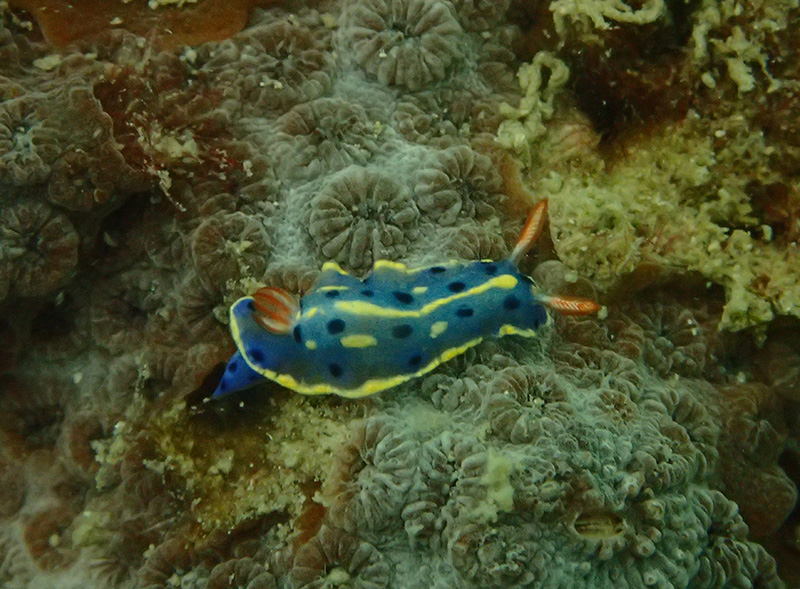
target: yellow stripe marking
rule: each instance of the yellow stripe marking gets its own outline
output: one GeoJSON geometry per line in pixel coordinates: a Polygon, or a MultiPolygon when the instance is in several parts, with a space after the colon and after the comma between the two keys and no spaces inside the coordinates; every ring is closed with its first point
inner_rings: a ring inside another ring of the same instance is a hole
{"type": "Polygon", "coordinates": [[[447,329],[448,323],[445,321],[438,321],[433,323],[431,327],[430,333],[430,337],[435,339],[437,337],[447,329]]]}
{"type": "Polygon", "coordinates": [[[347,272],[342,269],[337,263],[332,261],[329,261],[324,263],[321,270],[323,273],[327,271],[333,271],[341,275],[346,276],[351,276],[347,272]]]}
{"type": "Polygon", "coordinates": [[[314,350],[318,347],[316,342],[313,340],[306,340],[305,344],[306,348],[310,350],[314,350]]]}
{"type": "Polygon", "coordinates": [[[413,294],[423,294],[428,291],[428,287],[422,286],[417,286],[412,289],[413,294]]]}
{"type": "Polygon", "coordinates": [[[506,335],[520,335],[526,337],[533,337],[537,335],[537,331],[534,329],[525,329],[519,328],[509,324],[504,324],[498,331],[498,336],[502,337],[506,335]]]}
{"type": "Polygon", "coordinates": [[[252,365],[245,355],[245,359],[252,368],[263,376],[299,393],[311,395],[324,394],[335,394],[347,398],[358,398],[370,395],[393,387],[428,373],[444,362],[462,353],[481,342],[483,338],[477,338],[467,342],[462,346],[451,348],[447,350],[424,367],[416,372],[409,374],[404,374],[386,378],[368,380],[361,385],[353,389],[342,389],[326,383],[311,385],[299,382],[290,375],[280,374],[252,365]]]}
{"type": "Polygon", "coordinates": [[[388,260],[376,260],[373,266],[373,271],[378,270],[385,269],[389,269],[404,272],[408,271],[407,267],[401,263],[388,260]]]}
{"type": "Polygon", "coordinates": [[[281,385],[287,388],[291,388],[297,382],[291,376],[287,375],[280,375],[276,374],[272,380],[276,381],[281,385]]]}
{"type": "Polygon", "coordinates": [[[395,318],[419,318],[429,314],[440,307],[460,299],[480,294],[493,288],[512,289],[518,284],[518,280],[513,276],[506,274],[494,278],[469,290],[436,300],[429,303],[417,311],[388,308],[361,301],[336,301],[333,307],[340,311],[356,315],[395,318]]]}
{"type": "Polygon", "coordinates": [[[377,341],[375,337],[365,334],[353,334],[341,338],[340,341],[343,346],[347,348],[364,348],[377,345],[377,341]]]}
{"type": "Polygon", "coordinates": [[[349,290],[349,287],[343,286],[324,286],[316,289],[315,290],[320,292],[345,290],[349,290]]]}
{"type": "Polygon", "coordinates": [[[388,260],[377,260],[373,265],[373,271],[381,269],[390,269],[410,275],[417,274],[428,270],[433,267],[440,267],[449,268],[465,264],[466,263],[455,260],[449,260],[448,262],[409,269],[407,266],[401,263],[388,260]]]}
{"type": "Polygon", "coordinates": [[[302,318],[309,319],[316,315],[318,311],[318,307],[311,307],[301,314],[302,318]]]}

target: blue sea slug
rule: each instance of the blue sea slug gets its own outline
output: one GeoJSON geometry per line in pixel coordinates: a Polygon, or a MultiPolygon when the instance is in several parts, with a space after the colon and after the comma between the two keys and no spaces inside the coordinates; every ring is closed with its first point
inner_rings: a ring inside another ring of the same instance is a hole
{"type": "Polygon", "coordinates": [[[325,264],[315,287],[300,299],[281,289],[267,287],[235,302],[230,309],[230,329],[237,348],[213,396],[217,397],[252,386],[264,377],[302,394],[335,394],[350,398],[371,395],[427,373],[488,337],[512,334],[531,337],[549,320],[547,308],[566,314],[591,314],[601,309],[597,303],[585,299],[550,296],[539,292],[532,279],[518,271],[518,261],[535,241],[545,222],[547,200],[543,200],[533,209],[512,253],[501,261],[453,262],[412,270],[399,263],[379,259],[363,281],[347,273],[332,261],[325,264]]]}

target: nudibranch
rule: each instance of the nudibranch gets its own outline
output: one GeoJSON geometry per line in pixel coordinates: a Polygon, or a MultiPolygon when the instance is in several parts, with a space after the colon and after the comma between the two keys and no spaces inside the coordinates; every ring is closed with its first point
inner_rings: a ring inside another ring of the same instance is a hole
{"type": "Polygon", "coordinates": [[[595,313],[602,307],[591,300],[540,293],[532,279],[518,271],[518,262],[540,234],[546,218],[547,200],[543,200],[532,210],[515,247],[508,257],[499,261],[455,262],[414,269],[386,260],[376,261],[372,270],[363,280],[348,274],[332,261],[325,264],[315,287],[300,299],[282,289],[266,287],[235,302],[230,309],[230,331],[237,347],[213,396],[218,397],[247,388],[266,378],[302,394],[336,394],[350,399],[370,395],[423,375],[489,337],[511,334],[532,337],[549,319],[547,308],[566,314],[580,315],[595,313]]]}

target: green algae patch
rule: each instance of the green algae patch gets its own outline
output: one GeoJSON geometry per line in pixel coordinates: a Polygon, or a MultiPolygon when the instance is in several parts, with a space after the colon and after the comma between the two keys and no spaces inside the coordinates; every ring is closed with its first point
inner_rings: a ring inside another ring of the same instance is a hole
{"type": "Polygon", "coordinates": [[[512,512],[514,508],[513,499],[514,489],[510,479],[515,467],[511,458],[490,447],[487,453],[486,464],[486,469],[481,481],[486,487],[486,500],[476,508],[473,513],[480,519],[491,522],[496,521],[500,512],[512,512]]]}
{"type": "MultiPolygon", "coordinates": [[[[541,52],[519,70],[519,78],[524,94],[518,107],[504,107],[503,114],[509,119],[499,127],[498,142],[516,154],[525,168],[523,181],[530,189],[530,199],[549,198],[551,229],[557,256],[577,273],[590,278],[601,291],[610,292],[643,276],[642,268],[658,268],[657,274],[699,273],[709,284],[722,285],[727,300],[719,328],[732,331],[765,325],[778,315],[800,316],[800,253],[797,240],[796,191],[777,165],[776,149],[756,123],[757,110],[742,101],[740,109],[702,105],[678,121],[661,120],[656,127],[631,131],[612,148],[604,144],[583,112],[572,104],[567,64],[552,53],[541,52]]],[[[763,79],[761,92],[771,92],[775,80],[763,79]]],[[[734,77],[739,95],[751,89],[734,77]]]]}
{"type": "Polygon", "coordinates": [[[742,165],[736,162],[755,161],[768,150],[762,137],[750,135],[735,117],[708,124],[694,117],[665,131],[662,136],[641,141],[625,160],[602,172],[581,174],[554,171],[533,182],[536,193],[551,198],[551,229],[558,256],[568,265],[594,281],[601,290],[610,290],[643,265],[657,264],[666,270],[697,271],[710,282],[724,286],[726,303],[719,329],[737,330],[770,322],[776,314],[800,317],[800,254],[796,243],[779,243],[770,239],[771,231],[755,217],[748,190],[749,183],[767,184],[777,180],[768,169],[742,165]],[[722,149],[714,145],[713,137],[733,136],[722,149]]]}
{"type": "MultiPolygon", "coordinates": [[[[185,503],[191,518],[206,530],[234,528],[239,523],[272,513],[288,514],[293,521],[299,516],[307,499],[305,490],[309,483],[324,480],[329,472],[333,454],[346,438],[355,407],[292,395],[276,393],[271,400],[247,400],[227,409],[230,413],[221,417],[195,413],[180,401],[163,413],[152,416],[139,435],[151,441],[156,458],[145,459],[145,465],[168,481],[173,494],[185,503]]],[[[109,444],[110,449],[125,447],[124,441],[117,439],[109,444]]]]}

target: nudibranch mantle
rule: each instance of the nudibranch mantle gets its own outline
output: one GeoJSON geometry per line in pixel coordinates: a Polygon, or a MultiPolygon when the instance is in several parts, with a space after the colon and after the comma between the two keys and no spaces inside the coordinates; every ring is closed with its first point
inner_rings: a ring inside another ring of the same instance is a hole
{"type": "Polygon", "coordinates": [[[263,377],[302,394],[336,394],[350,399],[374,394],[425,374],[491,336],[519,335],[531,338],[550,319],[545,306],[569,313],[586,314],[601,308],[591,301],[553,297],[539,293],[532,280],[517,269],[517,261],[540,232],[546,203],[534,210],[515,250],[508,258],[499,261],[455,262],[414,269],[396,262],[379,260],[363,280],[348,274],[332,261],[324,265],[316,286],[298,301],[281,289],[266,289],[237,300],[230,309],[231,332],[237,348],[213,396],[217,397],[251,386],[263,377]]]}

